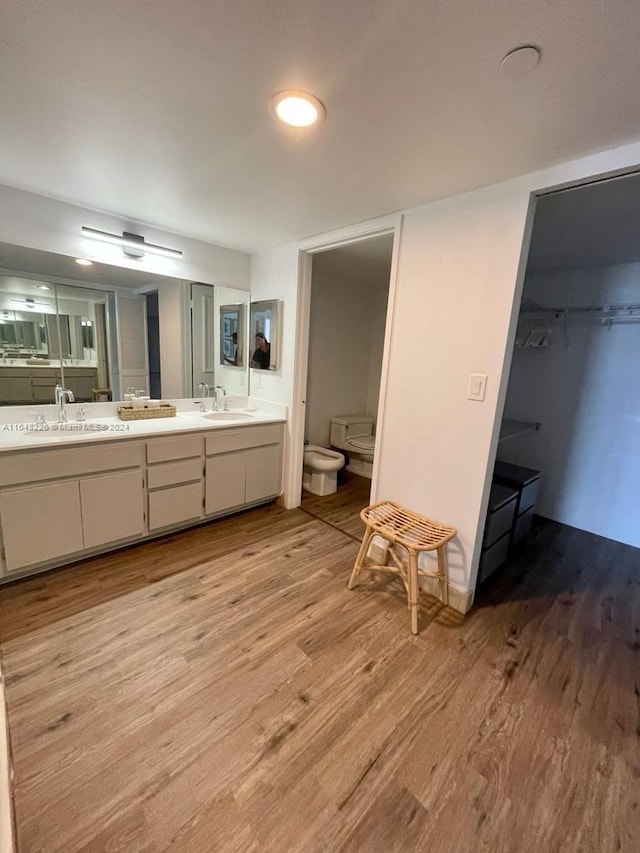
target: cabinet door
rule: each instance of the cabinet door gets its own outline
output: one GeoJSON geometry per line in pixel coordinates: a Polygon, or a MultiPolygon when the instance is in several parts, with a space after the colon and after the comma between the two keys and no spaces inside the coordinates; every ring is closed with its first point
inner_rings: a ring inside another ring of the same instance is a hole
{"type": "Polygon", "coordinates": [[[33,400],[31,381],[27,370],[20,376],[8,376],[5,374],[0,375],[0,401],[6,403],[29,403],[33,400]]]}
{"type": "Polygon", "coordinates": [[[205,510],[206,514],[216,513],[228,509],[240,506],[245,503],[245,466],[246,450],[234,453],[222,454],[208,458],[206,462],[205,510]]]}
{"type": "Polygon", "coordinates": [[[246,461],[246,484],[245,501],[248,503],[280,495],[280,486],[281,462],[280,445],[268,445],[268,446],[256,448],[245,451],[246,461]]]}
{"type": "Polygon", "coordinates": [[[48,403],[53,404],[55,401],[55,387],[58,381],[54,378],[45,378],[37,377],[32,380],[33,388],[33,399],[35,402],[48,403]]]}
{"type": "Polygon", "coordinates": [[[139,536],[144,533],[143,489],[142,476],[140,470],[134,470],[84,479],[80,481],[80,489],[85,549],[92,548],[105,544],[139,536]]]}
{"type": "Polygon", "coordinates": [[[7,570],[11,571],[42,562],[54,560],[59,557],[81,551],[83,547],[82,520],[78,482],[74,480],[2,492],[0,499],[0,508],[7,570]]]}
{"type": "Polygon", "coordinates": [[[199,482],[176,486],[158,491],[149,493],[149,529],[153,530],[199,519],[202,514],[202,485],[200,480],[199,482]]]}
{"type": "Polygon", "coordinates": [[[65,385],[73,392],[76,402],[81,402],[92,401],[93,398],[92,389],[97,386],[97,370],[85,371],[65,369],[65,385]]]}

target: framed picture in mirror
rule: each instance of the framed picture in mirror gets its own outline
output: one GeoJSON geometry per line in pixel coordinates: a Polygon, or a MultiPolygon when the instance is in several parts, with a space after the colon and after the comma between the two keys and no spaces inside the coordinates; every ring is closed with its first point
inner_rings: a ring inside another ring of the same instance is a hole
{"type": "Polygon", "coordinates": [[[245,313],[245,307],[243,303],[227,305],[220,305],[220,365],[244,367],[244,353],[245,349],[244,334],[245,325],[244,321],[245,313]]]}
{"type": "Polygon", "coordinates": [[[267,370],[278,370],[279,318],[279,300],[264,300],[250,303],[250,319],[249,364],[252,369],[267,370]]]}

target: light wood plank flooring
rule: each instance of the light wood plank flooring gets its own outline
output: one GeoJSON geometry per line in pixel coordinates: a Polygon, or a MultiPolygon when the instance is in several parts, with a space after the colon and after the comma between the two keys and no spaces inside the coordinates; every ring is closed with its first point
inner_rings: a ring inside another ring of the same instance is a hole
{"type": "Polygon", "coordinates": [[[359,516],[360,511],[370,504],[371,480],[344,470],[340,475],[345,479],[334,495],[317,496],[303,490],[301,505],[303,510],[333,526],[353,537],[361,540],[364,532],[364,525],[359,516]]]}
{"type": "Polygon", "coordinates": [[[636,853],[640,847],[640,575],[638,551],[551,523],[538,526],[524,555],[485,593],[465,621],[428,601],[418,637],[410,635],[406,605],[394,579],[370,578],[350,593],[345,586],[359,542],[307,513],[270,506],[0,589],[2,648],[14,764],[19,853],[99,853],[103,851],[203,853],[321,853],[413,853],[418,851],[516,853],[636,853]]]}

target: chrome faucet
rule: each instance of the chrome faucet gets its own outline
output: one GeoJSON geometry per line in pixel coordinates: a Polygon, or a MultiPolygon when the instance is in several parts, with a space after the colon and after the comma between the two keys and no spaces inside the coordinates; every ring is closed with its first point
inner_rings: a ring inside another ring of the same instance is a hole
{"type": "Polygon", "coordinates": [[[55,402],[58,407],[58,423],[67,423],[67,414],[65,408],[65,401],[70,402],[74,402],[75,400],[73,392],[69,389],[63,388],[60,384],[56,384],[55,389],[55,402]]]}
{"type": "Polygon", "coordinates": [[[211,391],[209,384],[208,384],[204,382],[200,382],[198,387],[203,393],[204,398],[208,398],[210,395],[210,389],[211,391]]]}
{"type": "Polygon", "coordinates": [[[222,386],[217,385],[213,390],[214,395],[214,399],[213,410],[218,412],[227,410],[226,391],[222,386]],[[223,397],[221,402],[219,393],[221,390],[223,397]]]}

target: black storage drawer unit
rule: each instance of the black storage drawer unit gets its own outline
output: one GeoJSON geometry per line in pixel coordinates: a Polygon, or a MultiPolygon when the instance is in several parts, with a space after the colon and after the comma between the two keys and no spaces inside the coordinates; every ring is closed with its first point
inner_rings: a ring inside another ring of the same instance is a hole
{"type": "Polygon", "coordinates": [[[487,518],[483,543],[483,548],[488,548],[500,538],[511,531],[514,521],[517,505],[517,490],[503,486],[494,483],[491,488],[487,518]]]}
{"type": "Polygon", "coordinates": [[[518,492],[517,506],[512,535],[512,545],[517,542],[530,530],[540,485],[540,471],[506,462],[497,462],[494,471],[494,483],[514,489],[518,492]]]}
{"type": "Polygon", "coordinates": [[[491,490],[479,570],[479,582],[483,581],[506,561],[508,554],[512,532],[515,522],[518,497],[519,492],[515,489],[493,483],[491,490]]]}

